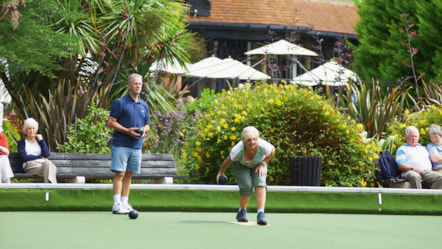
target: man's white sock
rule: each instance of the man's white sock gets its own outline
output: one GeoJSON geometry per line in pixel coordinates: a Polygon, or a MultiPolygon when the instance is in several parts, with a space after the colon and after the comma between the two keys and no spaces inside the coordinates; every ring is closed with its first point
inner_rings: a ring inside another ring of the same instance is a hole
{"type": "Polygon", "coordinates": [[[114,205],[118,204],[116,203],[121,203],[121,195],[115,194],[117,195],[113,195],[114,205]]]}

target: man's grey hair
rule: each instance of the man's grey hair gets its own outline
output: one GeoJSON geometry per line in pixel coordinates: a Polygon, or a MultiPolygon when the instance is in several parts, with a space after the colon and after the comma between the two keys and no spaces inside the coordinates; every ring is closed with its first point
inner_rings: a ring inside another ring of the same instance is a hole
{"type": "Polygon", "coordinates": [[[436,134],[442,136],[442,130],[440,126],[436,124],[432,124],[429,129],[429,135],[434,134],[436,134]]]}
{"type": "Polygon", "coordinates": [[[419,135],[419,130],[414,126],[408,126],[406,129],[405,133],[408,138],[410,132],[412,131],[416,131],[419,135]]]}
{"type": "Polygon", "coordinates": [[[133,73],[129,75],[128,78],[128,82],[129,84],[132,83],[132,78],[134,77],[138,77],[142,79],[143,78],[142,75],[141,75],[137,73],[133,73]]]}

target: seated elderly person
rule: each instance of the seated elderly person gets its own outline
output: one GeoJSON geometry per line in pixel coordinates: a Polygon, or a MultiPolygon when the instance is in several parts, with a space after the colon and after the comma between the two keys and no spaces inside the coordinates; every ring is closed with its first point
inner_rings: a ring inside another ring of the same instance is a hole
{"type": "Polygon", "coordinates": [[[48,158],[50,154],[49,150],[41,134],[37,134],[38,128],[38,123],[34,118],[29,118],[24,121],[23,130],[25,137],[18,142],[17,147],[18,153],[23,163],[23,168],[25,173],[29,173],[37,175],[43,177],[45,183],[50,183],[57,184],[56,173],[56,167],[48,158]]]}
{"type": "Polygon", "coordinates": [[[431,184],[431,188],[442,189],[442,174],[434,171],[432,171],[432,167],[430,159],[429,154],[426,148],[419,143],[419,132],[417,128],[413,126],[406,127],[406,143],[398,148],[396,152],[396,162],[400,170],[404,172],[404,178],[409,181],[412,188],[422,189],[422,180],[427,183],[431,184]]]}
{"type": "Polygon", "coordinates": [[[427,145],[427,149],[429,153],[431,162],[432,162],[432,167],[434,171],[442,172],[442,130],[440,126],[435,124],[431,124],[429,131],[430,141],[432,142],[427,145]]]}

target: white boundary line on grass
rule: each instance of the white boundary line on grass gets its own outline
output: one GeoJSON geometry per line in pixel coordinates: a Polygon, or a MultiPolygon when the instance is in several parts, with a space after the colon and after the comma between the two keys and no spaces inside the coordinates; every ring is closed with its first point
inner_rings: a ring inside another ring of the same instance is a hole
{"type": "MultiPolygon", "coordinates": [[[[345,187],[321,187],[299,186],[268,186],[268,192],[332,192],[355,193],[383,193],[406,194],[442,195],[442,189],[422,189],[398,188],[377,188],[345,187]]],[[[186,190],[219,191],[238,191],[238,185],[219,185],[197,184],[132,184],[130,189],[161,190],[186,190]]],[[[11,183],[9,184],[0,184],[0,189],[83,189],[87,190],[92,189],[112,189],[112,184],[99,183],[75,184],[67,183],[57,184],[35,183],[11,183]]]]}

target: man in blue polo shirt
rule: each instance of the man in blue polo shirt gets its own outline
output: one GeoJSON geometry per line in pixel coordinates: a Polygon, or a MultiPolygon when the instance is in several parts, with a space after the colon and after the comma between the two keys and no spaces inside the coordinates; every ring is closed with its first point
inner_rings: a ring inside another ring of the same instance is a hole
{"type": "Polygon", "coordinates": [[[432,171],[432,167],[430,159],[429,154],[426,148],[419,143],[419,132],[417,128],[413,126],[406,127],[406,143],[398,148],[396,152],[396,162],[400,170],[404,172],[404,178],[408,180],[412,188],[422,189],[422,180],[427,183],[431,184],[431,188],[442,189],[442,174],[432,171]]]}
{"type": "Polygon", "coordinates": [[[112,105],[109,119],[108,120],[108,126],[113,129],[112,156],[111,170],[116,173],[113,179],[113,194],[114,203],[112,209],[112,213],[117,214],[127,214],[133,209],[128,202],[131,182],[133,173],[139,173],[141,164],[142,154],[143,134],[149,131],[149,109],[147,103],[140,98],[143,84],[141,75],[135,73],[128,76],[128,94],[115,100],[112,105]],[[140,127],[143,133],[136,132],[140,127]]]}

